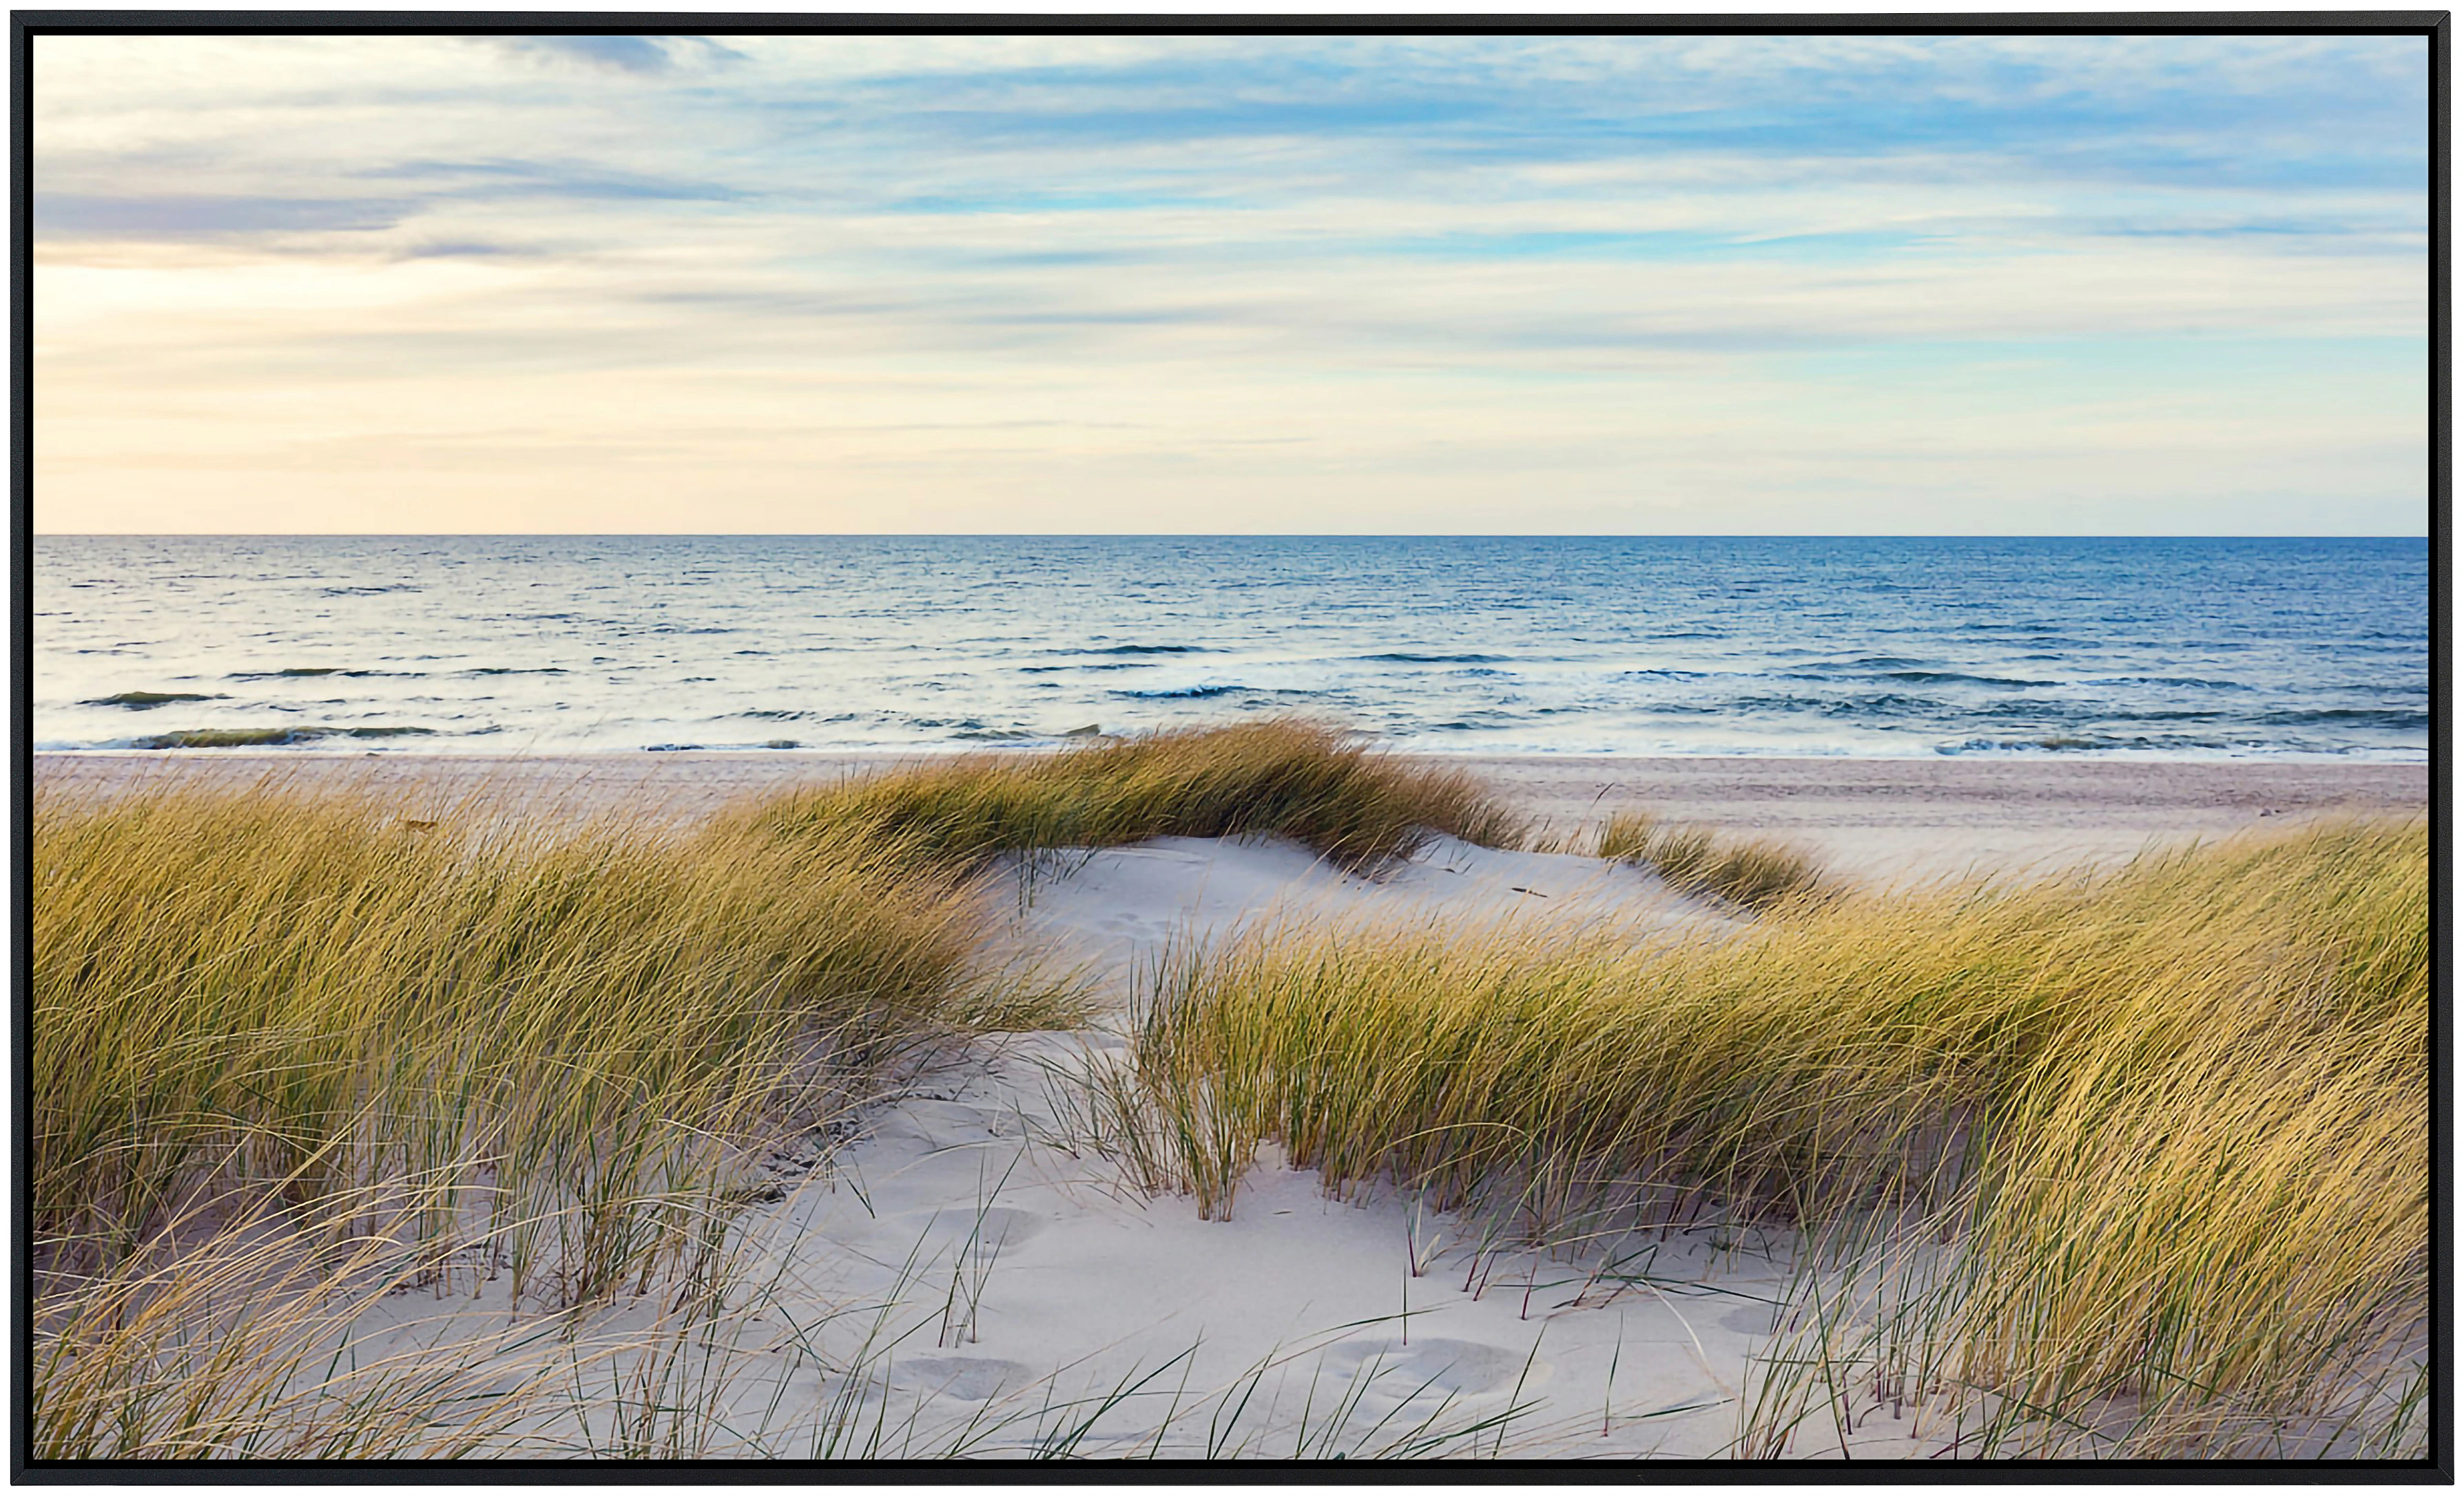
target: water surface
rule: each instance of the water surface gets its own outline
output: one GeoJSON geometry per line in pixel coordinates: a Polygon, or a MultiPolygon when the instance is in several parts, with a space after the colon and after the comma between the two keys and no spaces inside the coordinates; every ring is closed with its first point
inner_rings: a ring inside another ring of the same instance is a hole
{"type": "Polygon", "coordinates": [[[1339,718],[1424,751],[1890,755],[2428,756],[2427,541],[2416,539],[495,537],[40,537],[33,559],[35,747],[46,750],[139,747],[202,732],[285,735],[297,752],[547,752],[678,748],[913,750],[1046,743],[1088,726],[1113,733],[1287,710],[1339,718]]]}

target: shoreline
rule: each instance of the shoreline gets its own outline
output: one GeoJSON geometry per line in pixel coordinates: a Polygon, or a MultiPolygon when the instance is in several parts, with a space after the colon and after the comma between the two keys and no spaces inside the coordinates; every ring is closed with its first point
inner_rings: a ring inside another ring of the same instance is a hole
{"type": "MultiPolygon", "coordinates": [[[[1580,755],[1485,756],[1406,753],[1472,773],[1547,837],[1581,836],[1617,811],[1647,810],[1664,818],[1795,844],[1844,870],[1882,878],[1985,870],[2015,871],[2123,860],[2151,846],[2210,839],[2321,816],[2425,814],[2429,802],[2429,763],[2167,759],[2101,760],[1580,755]]],[[[577,815],[638,808],[690,822],[737,798],[951,758],[943,754],[825,751],[760,756],[721,750],[519,756],[133,751],[33,754],[36,787],[105,793],[181,782],[236,786],[273,777],[304,784],[353,782],[409,797],[406,811],[439,810],[478,790],[577,815]]]]}

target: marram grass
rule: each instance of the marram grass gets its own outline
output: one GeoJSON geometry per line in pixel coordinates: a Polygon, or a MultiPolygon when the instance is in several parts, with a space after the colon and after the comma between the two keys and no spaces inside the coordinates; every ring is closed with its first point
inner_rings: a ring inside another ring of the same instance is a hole
{"type": "Polygon", "coordinates": [[[891,847],[847,838],[799,848],[716,830],[679,839],[605,823],[577,827],[494,818],[474,805],[437,824],[401,822],[371,797],[259,789],[37,803],[33,874],[33,1129],[26,1144],[35,1236],[55,1254],[113,1255],[208,1195],[241,1197],[269,1179],[304,1198],[411,1177],[462,1181],[436,1204],[439,1232],[482,1200],[493,1218],[560,1221],[554,1242],[519,1235],[509,1249],[517,1282],[552,1264],[557,1299],[595,1298],[673,1252],[687,1207],[727,1173],[730,1145],[840,1106],[869,1062],[960,1006],[970,983],[979,913],[966,891],[891,847]]]}
{"type": "Polygon", "coordinates": [[[1270,1138],[1338,1191],[1390,1180],[1446,1205],[1512,1213],[1534,1231],[1618,1207],[1645,1224],[1713,1206],[1842,1238],[1900,1220],[1955,1243],[1917,1332],[1894,1353],[1979,1406],[2024,1410],[1996,1428],[2088,1428],[2115,1397],[2134,1408],[2130,1452],[2252,1451],[2258,1430],[2326,1416],[2419,1345],[2427,1305],[2429,917],[2426,830],[2417,824],[2345,824],[2141,860],[2112,874],[2028,885],[1842,896],[1731,937],[1652,944],[1608,933],[1288,925],[1176,959],[1158,977],[1129,1069],[1110,1086],[1111,1134],[1153,1180],[1194,1191],[1207,1214],[1229,1214],[1254,1147],[1270,1138]]]}
{"type": "Polygon", "coordinates": [[[1612,817],[1600,833],[1596,854],[1609,860],[1651,866],[1668,886],[1682,892],[1711,895],[1747,910],[1768,912],[1790,906],[1819,903],[1840,891],[1809,855],[1775,842],[1721,836],[1705,827],[1666,825],[1646,812],[1625,811],[1612,817]]]}
{"type": "Polygon", "coordinates": [[[1229,727],[1164,732],[1043,755],[973,756],[950,763],[753,802],[728,821],[790,840],[858,833],[870,840],[910,844],[935,858],[972,864],[1003,853],[1109,846],[1162,835],[1215,837],[1274,834],[1297,840],[1346,866],[1371,865],[1409,853],[1436,830],[1487,845],[1517,846],[1526,828],[1494,803],[1469,775],[1400,760],[1347,732],[1299,719],[1270,718],[1229,727]]]}
{"type": "Polygon", "coordinates": [[[333,1389],[298,1385],[315,1349],[402,1271],[421,1282],[510,1275],[517,1302],[565,1308],[706,1273],[726,1221],[760,1191],[750,1150],[859,1102],[880,1062],[948,1030],[1076,1022],[1071,994],[988,968],[984,901],[972,877],[998,855],[1174,834],[1288,834],[1353,865],[1406,852],[1432,826],[1498,841],[1519,832],[1463,776],[1402,765],[1334,729],[1280,720],[893,773],[825,791],[755,800],[684,831],[653,813],[586,823],[478,796],[443,817],[406,820],[379,793],[285,788],[37,795],[34,847],[33,1128],[25,1142],[38,1278],[37,1447],[47,1455],[457,1452],[486,1443],[488,1374],[457,1363],[398,1368],[333,1389]]]}

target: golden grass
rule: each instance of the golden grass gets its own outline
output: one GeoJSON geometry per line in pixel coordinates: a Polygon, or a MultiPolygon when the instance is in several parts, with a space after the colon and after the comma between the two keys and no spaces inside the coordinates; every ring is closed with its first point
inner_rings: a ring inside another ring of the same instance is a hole
{"type": "Polygon", "coordinates": [[[477,1451],[557,1394],[546,1355],[563,1337],[511,1330],[502,1313],[444,1354],[385,1354],[356,1325],[392,1294],[431,1281],[452,1255],[416,1240],[418,1222],[390,1192],[358,1192],[307,1206],[272,1205],[250,1219],[228,1220],[91,1273],[49,1274],[37,1315],[31,1452],[35,1460],[263,1458],[441,1458],[477,1451]]]}
{"type": "Polygon", "coordinates": [[[1713,895],[1745,909],[1765,913],[1784,906],[1817,903],[1836,895],[1839,889],[1811,857],[1796,849],[1771,841],[1719,837],[1707,828],[1666,825],[1646,812],[1627,811],[1615,814],[1600,832],[1596,854],[1605,859],[1650,865],[1668,886],[1682,892],[1713,895]]]}
{"type": "MultiPolygon", "coordinates": [[[[609,824],[566,827],[469,815],[424,831],[394,821],[373,798],[259,789],[38,803],[34,850],[33,1132],[25,1146],[37,1241],[116,1252],[198,1199],[276,1179],[303,1197],[407,1177],[485,1179],[492,1215],[529,1219],[583,1200],[597,1208],[553,1243],[520,1238],[510,1248],[517,1281],[553,1259],[562,1297],[592,1297],[663,1258],[679,1238],[676,1210],[710,1188],[732,1142],[846,1103],[842,1085],[880,1050],[942,1016],[967,984],[979,913],[957,884],[893,847],[846,838],[799,848],[722,831],[669,838],[609,824]]],[[[439,1231],[459,1217],[458,1199],[438,1204],[439,1231]]]]}
{"type": "Polygon", "coordinates": [[[481,1374],[440,1364],[335,1389],[299,1385],[305,1358],[401,1264],[476,1263],[486,1278],[509,1274],[516,1302],[575,1307],[707,1270],[726,1223],[759,1189],[752,1146],[855,1105],[880,1063],[940,1032],[1077,1022],[1074,992],[986,966],[984,903],[970,875],[994,855],[1165,835],[1292,835],[1353,866],[1403,853],[1431,826],[1501,840],[1516,831],[1466,777],[1403,766],[1334,729],[1281,720],[1111,743],[1050,756],[973,759],[738,805],[693,829],[615,815],[584,824],[476,797],[447,816],[405,820],[377,793],[284,788],[37,795],[33,862],[33,1129],[25,1143],[38,1282],[38,1446],[52,1454],[376,1453],[471,1450],[502,1419],[472,1413],[481,1374]]]}
{"type": "Polygon", "coordinates": [[[1397,760],[1346,731],[1299,719],[1270,718],[1221,728],[1173,731],[1041,755],[987,755],[756,802],[727,817],[728,823],[793,840],[857,833],[870,840],[906,842],[932,858],[971,864],[1006,852],[1111,846],[1155,836],[1230,837],[1273,834],[1299,840],[1347,867],[1369,865],[1409,853],[1433,830],[1495,847],[1517,845],[1525,829],[1467,775],[1397,760]]]}
{"type": "Polygon", "coordinates": [[[2019,887],[1844,897],[1734,938],[1647,948],[1612,935],[1320,928],[1265,932],[1168,968],[1143,1019],[1133,1069],[1112,1091],[1113,1133],[1212,1214],[1227,1213],[1256,1143],[1271,1137],[1337,1190],[1389,1178],[1446,1204],[1514,1210],[1536,1229],[1614,1204],[1648,1223],[1711,1204],[1823,1232],[1914,1216],[1957,1238],[1956,1266],[1902,1354],[2043,1427],[2090,1422],[2102,1398],[2135,1398],[2138,1449],[2238,1447],[2256,1421],[2328,1407],[2420,1332],[2427,1294],[2428,894],[2426,832],[2420,825],[2351,824],[2145,860],[2110,875],[2019,887]]]}

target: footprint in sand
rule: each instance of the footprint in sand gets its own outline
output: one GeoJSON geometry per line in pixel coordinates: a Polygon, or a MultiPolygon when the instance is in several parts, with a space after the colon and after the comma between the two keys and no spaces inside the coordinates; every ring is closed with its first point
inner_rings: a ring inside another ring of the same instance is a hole
{"type": "Polygon", "coordinates": [[[931,1356],[894,1363],[891,1374],[891,1385],[904,1390],[934,1395],[973,1402],[986,1401],[1006,1388],[1013,1391],[1025,1387],[1032,1377],[1029,1369],[1020,1363],[997,1359],[953,1356],[931,1356]]]}
{"type": "Polygon", "coordinates": [[[1404,1399],[1421,1396],[1486,1397],[1511,1392],[1519,1382],[1527,1389],[1548,1376],[1549,1364],[1505,1349],[1469,1341],[1437,1338],[1401,1345],[1390,1340],[1348,1342],[1328,1350],[1323,1364],[1331,1372],[1372,1378],[1375,1391],[1404,1399]]]}
{"type": "Polygon", "coordinates": [[[931,1238],[935,1243],[959,1245],[973,1235],[980,1251],[1008,1254],[1041,1232],[1048,1222],[1044,1218],[1019,1208],[993,1206],[979,1212],[972,1206],[955,1206],[933,1211],[911,1212],[897,1219],[916,1238],[931,1238]]]}
{"type": "Polygon", "coordinates": [[[1737,1334],[1752,1337],[1768,1336],[1774,1332],[1779,1310],[1773,1305],[1749,1304],[1727,1311],[1717,1322],[1719,1328],[1737,1334]]]}
{"type": "Polygon", "coordinates": [[[970,1103],[911,1097],[871,1123],[873,1136],[889,1141],[915,1141],[936,1149],[996,1136],[995,1126],[1006,1118],[1003,1113],[970,1103]]]}

